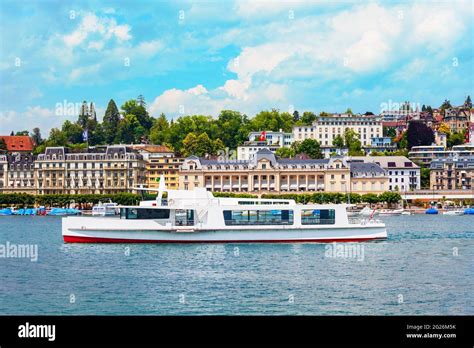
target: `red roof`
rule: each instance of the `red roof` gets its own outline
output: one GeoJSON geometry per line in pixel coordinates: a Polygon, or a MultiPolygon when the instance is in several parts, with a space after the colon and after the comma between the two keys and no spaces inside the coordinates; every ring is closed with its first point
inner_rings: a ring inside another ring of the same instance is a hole
{"type": "Polygon", "coordinates": [[[5,142],[7,147],[7,151],[12,152],[29,152],[33,151],[34,145],[33,139],[31,137],[27,136],[0,136],[0,139],[3,139],[5,142]]]}

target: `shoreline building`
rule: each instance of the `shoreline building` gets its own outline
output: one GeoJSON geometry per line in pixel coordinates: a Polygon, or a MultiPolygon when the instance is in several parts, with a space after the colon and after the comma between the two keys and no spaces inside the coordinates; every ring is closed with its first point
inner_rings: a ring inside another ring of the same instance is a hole
{"type": "Polygon", "coordinates": [[[121,192],[136,192],[135,187],[145,183],[145,162],[140,154],[122,145],[115,145],[111,146],[103,147],[90,148],[96,152],[74,153],[68,153],[65,147],[47,147],[44,154],[38,155],[35,165],[37,190],[39,194],[109,194],[121,192]]]}
{"type": "Polygon", "coordinates": [[[388,177],[388,186],[386,190],[403,192],[417,190],[421,189],[421,171],[420,167],[406,157],[404,156],[354,156],[349,160],[353,163],[359,162],[370,163],[374,163],[376,164],[385,170],[388,177]]]}
{"type": "Polygon", "coordinates": [[[456,145],[451,148],[451,150],[446,150],[444,146],[440,145],[420,146],[413,146],[408,155],[409,159],[420,164],[424,165],[429,166],[433,160],[443,158],[447,158],[456,156],[461,157],[470,156],[474,156],[474,144],[464,144],[460,145],[456,145]]]}
{"type": "Polygon", "coordinates": [[[255,141],[259,142],[262,141],[266,141],[268,145],[278,145],[281,147],[289,147],[294,141],[293,137],[293,133],[283,132],[282,128],[278,132],[274,131],[250,132],[248,139],[250,143],[255,141]]]}
{"type": "Polygon", "coordinates": [[[169,189],[178,189],[179,183],[179,171],[180,167],[184,161],[184,158],[175,157],[174,152],[166,146],[160,145],[134,144],[129,146],[136,151],[142,156],[146,163],[146,169],[145,173],[146,179],[146,188],[158,188],[161,175],[164,175],[166,186],[169,189]]]}
{"type": "Polygon", "coordinates": [[[247,161],[253,159],[257,153],[261,150],[266,149],[274,153],[281,147],[279,144],[273,144],[275,145],[270,144],[265,141],[247,141],[241,145],[237,147],[237,160],[242,161],[247,161]]]}
{"type": "MultiPolygon", "coordinates": [[[[192,156],[185,159],[179,174],[179,189],[191,190],[197,187],[203,187],[210,191],[217,192],[245,192],[258,194],[262,193],[315,192],[321,191],[328,192],[349,192],[351,188],[351,175],[354,175],[354,192],[366,193],[363,189],[372,189],[372,184],[361,184],[376,181],[375,192],[384,192],[388,180],[382,168],[375,174],[365,168],[355,167],[351,170],[350,166],[344,157],[337,156],[326,159],[305,159],[301,158],[285,159],[277,158],[269,149],[263,149],[256,154],[253,159],[244,161],[228,161],[210,160],[192,156]]],[[[374,163],[372,167],[378,167],[374,163]]]]}
{"type": "Polygon", "coordinates": [[[14,154],[0,155],[0,193],[26,193],[35,194],[37,191],[35,183],[34,157],[32,154],[24,153],[18,153],[14,154]]]}
{"type": "Polygon", "coordinates": [[[430,168],[430,190],[474,190],[474,156],[469,156],[461,157],[453,156],[455,157],[434,159],[431,163],[430,168]]]}
{"type": "Polygon", "coordinates": [[[369,193],[382,193],[388,190],[388,181],[387,172],[376,163],[350,162],[350,192],[362,194],[369,193]]]}
{"type": "Polygon", "coordinates": [[[317,120],[310,126],[293,126],[293,137],[294,141],[302,141],[309,138],[317,140],[322,147],[332,147],[334,139],[338,136],[343,136],[346,129],[353,129],[359,136],[362,147],[370,147],[372,138],[383,137],[383,130],[381,118],[375,115],[366,115],[336,114],[329,116],[319,116],[317,120]]]}

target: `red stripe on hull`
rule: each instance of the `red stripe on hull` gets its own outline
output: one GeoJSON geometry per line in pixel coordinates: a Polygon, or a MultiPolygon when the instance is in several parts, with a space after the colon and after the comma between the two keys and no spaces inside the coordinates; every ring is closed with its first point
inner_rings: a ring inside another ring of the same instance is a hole
{"type": "Polygon", "coordinates": [[[334,239],[296,239],[274,240],[185,240],[153,240],[131,239],[104,238],[94,237],[64,236],[64,242],[69,243],[296,243],[300,242],[305,243],[311,242],[316,243],[348,242],[360,242],[376,240],[382,240],[387,238],[382,237],[364,238],[334,239]]]}

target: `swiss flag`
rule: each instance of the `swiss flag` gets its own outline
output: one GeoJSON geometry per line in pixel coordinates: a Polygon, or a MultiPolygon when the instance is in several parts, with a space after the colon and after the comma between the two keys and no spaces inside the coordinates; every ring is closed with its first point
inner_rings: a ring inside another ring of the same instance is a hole
{"type": "Polygon", "coordinates": [[[259,140],[261,141],[265,141],[266,139],[266,132],[264,131],[262,131],[260,135],[260,136],[259,140]]]}

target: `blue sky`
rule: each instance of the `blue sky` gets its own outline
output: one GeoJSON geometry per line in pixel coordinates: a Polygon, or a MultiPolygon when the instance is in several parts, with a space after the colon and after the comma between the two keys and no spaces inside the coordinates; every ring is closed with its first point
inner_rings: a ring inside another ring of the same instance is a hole
{"type": "Polygon", "coordinates": [[[51,128],[60,126],[66,119],[76,119],[77,115],[59,109],[58,104],[94,101],[101,119],[109,99],[113,98],[119,106],[126,100],[144,94],[150,112],[154,117],[164,112],[170,119],[183,114],[217,115],[222,108],[238,110],[251,116],[264,109],[341,112],[350,106],[354,112],[380,112],[383,104],[408,102],[438,106],[446,98],[460,105],[467,94],[474,96],[473,1],[362,2],[348,1],[324,2],[270,1],[49,1],[0,0],[0,135],[39,126],[45,137],[51,128]]]}

